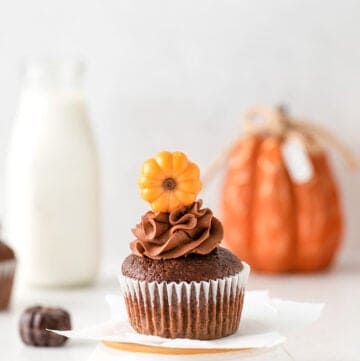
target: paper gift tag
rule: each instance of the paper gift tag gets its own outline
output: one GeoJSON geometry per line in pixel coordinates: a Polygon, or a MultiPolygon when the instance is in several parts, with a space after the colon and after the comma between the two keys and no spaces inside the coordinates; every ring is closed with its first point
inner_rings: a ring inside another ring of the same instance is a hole
{"type": "Polygon", "coordinates": [[[307,152],[302,141],[298,138],[293,137],[286,140],[282,145],[282,155],[287,169],[291,178],[294,182],[301,183],[305,183],[311,180],[313,176],[313,168],[307,152]]]}

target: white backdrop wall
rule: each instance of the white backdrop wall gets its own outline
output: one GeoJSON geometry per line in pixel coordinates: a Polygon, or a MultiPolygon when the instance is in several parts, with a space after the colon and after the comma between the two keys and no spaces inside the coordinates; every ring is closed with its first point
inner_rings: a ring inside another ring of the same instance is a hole
{"type": "MultiPolygon", "coordinates": [[[[360,2],[356,0],[261,0],[116,0],[92,1],[0,0],[0,215],[4,213],[3,171],[19,88],[19,64],[26,56],[82,56],[88,64],[86,91],[102,162],[103,178],[103,223],[105,267],[116,269],[120,260],[127,252],[129,242],[132,238],[130,230],[148,206],[139,199],[135,183],[140,163],[159,149],[183,149],[204,168],[219,151],[240,132],[239,117],[246,107],[255,103],[275,104],[286,102],[295,114],[308,116],[330,129],[360,154],[360,2]]],[[[351,262],[351,256],[359,252],[360,223],[358,219],[360,199],[359,174],[348,172],[335,154],[333,158],[343,192],[348,224],[343,257],[351,262]]],[[[216,208],[220,176],[204,194],[206,205],[216,208]]]]}

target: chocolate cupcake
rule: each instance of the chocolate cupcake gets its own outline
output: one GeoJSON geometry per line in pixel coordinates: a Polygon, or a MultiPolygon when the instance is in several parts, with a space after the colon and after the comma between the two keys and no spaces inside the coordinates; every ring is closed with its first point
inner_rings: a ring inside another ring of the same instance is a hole
{"type": "Polygon", "coordinates": [[[14,277],[15,273],[16,263],[15,255],[12,249],[0,241],[0,310],[4,310],[8,308],[10,302],[13,285],[14,277]]]}
{"type": "Polygon", "coordinates": [[[249,272],[249,266],[241,261],[228,250],[219,246],[223,237],[223,229],[221,223],[213,214],[209,208],[202,208],[202,201],[195,198],[201,187],[198,167],[193,163],[189,162],[184,154],[179,152],[161,152],[156,157],[145,162],[139,182],[142,197],[151,203],[152,211],[145,213],[140,223],[132,230],[136,238],[130,245],[132,252],[123,262],[120,278],[121,289],[125,298],[130,324],[139,333],[170,338],[185,338],[205,340],[220,338],[235,333],[239,326],[244,296],[244,290],[249,272]]]}

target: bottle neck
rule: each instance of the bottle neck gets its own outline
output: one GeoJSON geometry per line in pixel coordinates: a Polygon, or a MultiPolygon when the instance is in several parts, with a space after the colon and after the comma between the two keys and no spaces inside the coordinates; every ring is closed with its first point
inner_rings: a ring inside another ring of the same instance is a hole
{"type": "Polygon", "coordinates": [[[22,84],[24,90],[47,91],[81,91],[83,86],[83,80],[85,69],[84,62],[73,60],[37,60],[27,62],[24,67],[22,84]]]}

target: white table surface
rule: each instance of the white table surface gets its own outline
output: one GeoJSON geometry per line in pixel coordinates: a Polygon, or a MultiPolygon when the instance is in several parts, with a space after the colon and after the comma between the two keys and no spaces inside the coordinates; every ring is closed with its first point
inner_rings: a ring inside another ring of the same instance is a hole
{"type": "MultiPolygon", "coordinates": [[[[252,274],[249,283],[249,289],[269,289],[272,296],[300,301],[319,302],[325,302],[326,306],[320,320],[294,339],[289,339],[285,346],[294,360],[301,361],[313,360],[324,361],[355,361],[360,360],[360,266],[359,262],[346,261],[339,264],[329,272],[314,275],[268,276],[252,274]]],[[[45,361],[49,360],[86,361],[96,347],[94,343],[81,342],[72,340],[64,347],[51,349],[28,347],[23,345],[18,335],[18,324],[19,316],[23,309],[31,305],[38,304],[56,305],[66,308],[71,312],[73,320],[73,326],[77,328],[89,326],[106,320],[110,317],[103,297],[109,293],[115,293],[119,291],[115,274],[110,277],[104,277],[92,288],[52,290],[17,288],[10,311],[0,313],[0,361],[45,361]]]]}

